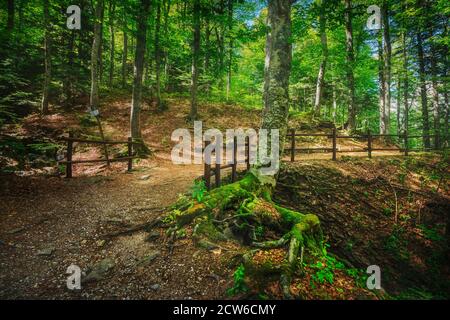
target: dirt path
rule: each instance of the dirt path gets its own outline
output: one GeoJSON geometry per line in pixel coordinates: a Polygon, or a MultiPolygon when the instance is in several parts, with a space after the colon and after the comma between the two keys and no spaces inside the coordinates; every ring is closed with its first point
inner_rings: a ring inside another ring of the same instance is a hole
{"type": "Polygon", "coordinates": [[[79,298],[100,299],[105,298],[136,299],[191,298],[198,299],[223,297],[227,284],[229,270],[215,270],[221,263],[211,263],[222,258],[218,253],[199,252],[192,244],[191,240],[178,241],[173,254],[169,255],[162,236],[152,241],[145,242],[146,232],[140,232],[103,241],[102,235],[157,218],[161,208],[175,202],[178,194],[187,192],[194,179],[202,174],[202,166],[175,166],[166,160],[156,159],[139,166],[132,174],[116,173],[105,176],[80,177],[69,180],[58,178],[4,176],[1,180],[0,193],[2,200],[0,204],[0,263],[2,271],[0,275],[0,298],[36,298],[40,299],[63,298],[79,298]],[[66,269],[72,264],[78,265],[84,272],[104,261],[112,269],[98,280],[84,284],[81,293],[66,289],[66,269]]]}

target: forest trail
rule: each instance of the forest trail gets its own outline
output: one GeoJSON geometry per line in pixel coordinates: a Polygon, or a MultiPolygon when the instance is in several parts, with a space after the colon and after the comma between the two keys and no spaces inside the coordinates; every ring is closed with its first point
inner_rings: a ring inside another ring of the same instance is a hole
{"type": "Polygon", "coordinates": [[[141,167],[131,174],[120,174],[75,178],[69,181],[56,178],[33,177],[2,179],[1,196],[3,200],[0,206],[2,215],[0,229],[2,250],[0,256],[3,271],[0,280],[0,297],[7,298],[112,298],[153,299],[176,298],[219,298],[225,289],[224,280],[216,274],[225,270],[216,271],[208,254],[194,254],[198,250],[180,242],[173,255],[169,255],[163,241],[156,239],[156,243],[144,241],[147,233],[141,231],[128,236],[105,239],[103,235],[157,218],[163,208],[176,201],[178,194],[187,192],[193,180],[201,174],[202,166],[176,167],[166,160],[153,160],[148,167],[141,167]],[[113,275],[108,275],[108,281],[101,281],[101,287],[89,282],[80,294],[66,289],[66,269],[73,263],[85,271],[101,263],[105,259],[111,259],[113,266],[113,275]],[[145,270],[145,266],[151,263],[152,255],[158,256],[150,271],[145,270]]]}
{"type": "MultiPolygon", "coordinates": [[[[126,163],[115,163],[109,168],[104,164],[74,166],[74,178],[67,180],[43,169],[22,171],[17,175],[4,175],[0,181],[0,215],[0,264],[3,271],[0,277],[0,298],[50,298],[126,299],[229,299],[226,290],[233,286],[233,273],[236,267],[233,258],[240,248],[235,246],[211,248],[207,250],[198,248],[189,237],[178,240],[170,254],[163,230],[139,230],[126,235],[108,236],[154,220],[163,213],[163,209],[176,201],[179,194],[189,193],[195,179],[203,174],[203,165],[173,165],[170,159],[170,134],[176,127],[186,127],[183,115],[189,108],[182,100],[176,100],[177,107],[163,114],[148,112],[143,120],[144,138],[156,151],[152,157],[137,161],[131,174],[126,172],[126,163]],[[81,291],[71,291],[66,288],[67,268],[74,263],[91,277],[81,291]]],[[[391,287],[396,292],[407,290],[395,265],[395,259],[384,253],[383,243],[392,235],[392,210],[386,213],[386,208],[392,207],[392,194],[384,187],[365,186],[364,179],[378,172],[387,178],[393,173],[384,170],[386,163],[396,163],[396,171],[404,159],[395,152],[388,156],[367,160],[365,154],[357,153],[355,158],[346,154],[336,162],[330,161],[331,154],[300,155],[296,164],[289,163],[276,193],[277,201],[300,211],[317,213],[323,221],[332,249],[359,267],[370,261],[364,248],[368,240],[377,244],[371,252],[377,252],[390,267],[395,282],[391,287]],[[375,220],[368,235],[357,231],[368,225],[375,220]],[[366,196],[375,191],[373,203],[367,203],[366,196]],[[285,181],[296,186],[286,190],[285,181]],[[362,182],[360,186],[354,184],[355,179],[362,182]],[[356,248],[349,253],[348,246],[356,248]],[[289,182],[291,174],[294,180],[289,182]]],[[[79,111],[67,116],[49,116],[37,122],[34,115],[25,120],[21,132],[57,137],[69,126],[88,136],[95,135],[96,127],[83,127],[79,111]]],[[[247,128],[256,126],[259,111],[242,109],[231,105],[227,113],[218,113],[215,104],[203,106],[203,116],[208,120],[205,127],[232,128],[238,123],[247,128]],[[239,118],[242,112],[247,114],[245,119],[239,118]]],[[[341,299],[376,298],[352,283],[353,279],[337,270],[335,276],[339,286],[323,285],[316,290],[303,293],[310,298],[336,298],[341,299]]],[[[126,102],[114,102],[105,108],[104,121],[107,137],[113,139],[126,137],[126,102]]],[[[423,216],[441,224],[443,217],[435,217],[432,207],[435,202],[431,193],[411,204],[405,204],[405,216],[421,207],[423,216]]],[[[75,159],[91,159],[101,156],[101,148],[77,145],[75,159]]],[[[433,247],[418,228],[410,225],[407,235],[419,238],[419,249],[424,240],[429,248],[433,247]]],[[[411,257],[419,262],[419,275],[425,267],[426,251],[420,250],[411,257]]],[[[281,297],[277,283],[268,284],[265,294],[271,297],[281,297]]],[[[361,147],[364,143],[351,140],[343,143],[343,147],[361,147]]],[[[410,188],[420,188],[417,175],[413,173],[410,188]]],[[[409,194],[399,192],[399,203],[407,200],[409,194]]],[[[327,141],[309,141],[316,146],[326,146],[327,141]]],[[[307,277],[302,287],[309,288],[307,277]]],[[[419,277],[418,283],[422,285],[426,280],[419,277]]],[[[424,161],[432,163],[432,157],[424,161]]],[[[112,149],[112,154],[121,150],[112,149]]]]}
{"type": "MultiPolygon", "coordinates": [[[[0,298],[73,299],[227,299],[226,290],[233,285],[233,255],[240,250],[233,245],[206,250],[197,247],[189,236],[178,241],[170,254],[163,229],[143,230],[117,236],[107,236],[153,220],[160,216],[163,208],[172,204],[180,194],[189,192],[193,180],[201,176],[203,167],[198,165],[178,166],[157,156],[131,173],[103,171],[103,175],[78,177],[68,180],[52,177],[32,176],[1,179],[1,191],[0,260],[3,272],[0,276],[0,298]],[[88,272],[94,270],[94,279],[83,284],[82,292],[66,289],[66,268],[73,264],[88,272]]],[[[409,293],[406,283],[417,286],[426,284],[427,256],[432,252],[439,252],[439,245],[431,241],[415,223],[408,224],[418,218],[412,214],[420,207],[422,212],[422,221],[438,225],[444,221],[437,198],[415,194],[412,203],[407,192],[398,190],[399,204],[402,208],[399,219],[408,223],[402,226],[402,238],[392,238],[396,231],[392,221],[394,212],[385,210],[393,206],[392,195],[385,185],[376,183],[392,174],[393,165],[402,157],[370,160],[346,159],[335,162],[328,160],[303,161],[288,165],[283,170],[275,196],[276,201],[305,212],[313,212],[319,215],[333,252],[346,259],[357,267],[370,263],[377,256],[377,263],[389,269],[390,277],[396,280],[386,285],[391,291],[409,293]],[[402,280],[402,270],[407,267],[416,278],[402,280]],[[386,244],[388,239],[393,239],[392,248],[387,249],[386,244]],[[398,258],[403,268],[397,269],[398,258]]],[[[348,277],[335,271],[335,279],[340,285],[325,284],[305,294],[311,298],[342,298],[359,299],[374,298],[354,285],[348,277]]],[[[275,281],[265,292],[271,297],[281,297],[275,281]]],[[[406,190],[419,190],[417,177],[411,176],[406,190]]],[[[301,284],[305,289],[309,286],[307,277],[301,284]]],[[[429,294],[427,287],[420,289],[429,294]]]]}

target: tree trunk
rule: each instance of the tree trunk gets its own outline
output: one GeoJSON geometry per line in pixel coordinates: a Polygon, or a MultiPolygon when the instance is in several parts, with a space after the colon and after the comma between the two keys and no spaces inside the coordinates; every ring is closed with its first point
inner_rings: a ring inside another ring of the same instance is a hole
{"type": "Polygon", "coordinates": [[[397,135],[400,136],[402,127],[401,124],[401,116],[400,118],[401,112],[401,88],[402,84],[401,81],[401,76],[400,71],[398,75],[397,90],[397,112],[396,116],[397,120],[397,135]]]}
{"type": "Polygon", "coordinates": [[[161,95],[160,72],[161,57],[160,40],[161,17],[161,0],[157,0],[156,22],[155,37],[155,63],[156,85],[156,96],[157,110],[161,112],[165,110],[165,106],[161,101],[161,95]]]}
{"type": "Polygon", "coordinates": [[[44,115],[48,113],[49,109],[49,87],[51,79],[51,60],[50,27],[49,4],[49,0],[43,0],[44,8],[44,24],[45,28],[44,43],[44,49],[45,69],[44,84],[42,101],[41,106],[41,111],[44,115]]]}
{"type": "Polygon", "coordinates": [[[403,94],[404,110],[403,132],[406,136],[408,134],[409,120],[409,112],[408,93],[409,89],[408,68],[408,57],[407,50],[406,35],[406,31],[403,31],[401,36],[402,40],[402,44],[403,66],[403,80],[404,90],[403,94]]]}
{"type": "MultiPolygon", "coordinates": [[[[444,108],[445,115],[444,122],[444,131],[443,133],[445,138],[444,139],[441,144],[441,147],[445,147],[448,148],[449,146],[449,124],[450,108],[448,94],[448,81],[445,81],[443,86],[444,96],[444,103],[445,101],[444,108]]],[[[444,69],[443,78],[447,80],[449,63],[448,58],[448,45],[446,45],[444,49],[444,69]]],[[[446,23],[444,28],[445,32],[444,33],[445,37],[448,37],[448,26],[446,23]]],[[[450,235],[450,230],[448,230],[448,231],[450,235]]],[[[449,222],[450,224],[450,219],[449,222]]]]}
{"type": "Polygon", "coordinates": [[[423,136],[424,134],[423,143],[425,148],[430,148],[430,140],[429,136],[430,132],[427,99],[427,92],[425,75],[426,73],[425,68],[425,64],[423,46],[423,41],[420,29],[417,34],[417,47],[419,67],[420,90],[421,100],[422,119],[423,129],[423,136]]]}
{"type": "Polygon", "coordinates": [[[284,142],[287,130],[287,124],[289,109],[289,81],[291,69],[292,53],[292,47],[289,39],[291,39],[291,0],[269,0],[268,15],[267,19],[268,31],[265,50],[264,94],[263,98],[264,104],[261,129],[280,129],[280,154],[283,153],[284,142]]]}
{"type": "Polygon", "coordinates": [[[211,48],[210,41],[211,33],[210,20],[210,16],[211,12],[208,6],[208,12],[206,12],[205,21],[205,46],[204,67],[204,72],[207,77],[206,83],[205,86],[205,90],[208,94],[210,92],[211,86],[210,75],[211,77],[210,70],[210,52],[211,48]]]}
{"type": "MultiPolygon", "coordinates": [[[[164,48],[164,68],[165,88],[166,92],[169,88],[169,82],[170,84],[169,77],[169,55],[168,48],[164,48]]],[[[168,36],[168,32],[169,16],[171,5],[171,0],[166,0],[167,2],[165,6],[164,21],[164,38],[167,42],[168,36]]]]}
{"type": "Polygon", "coordinates": [[[113,85],[114,70],[115,62],[114,64],[115,48],[115,32],[114,28],[115,10],[115,0],[110,0],[110,4],[109,13],[110,14],[109,19],[111,42],[110,47],[110,58],[109,79],[109,88],[112,89],[113,85]]]}
{"type": "Polygon", "coordinates": [[[75,30],[71,30],[68,42],[68,52],[67,69],[68,75],[64,78],[63,83],[63,90],[65,97],[64,105],[67,109],[73,102],[73,89],[75,85],[76,79],[76,74],[74,70],[73,71],[74,57],[75,34],[75,30]]]}
{"type": "MultiPolygon", "coordinates": [[[[6,27],[7,31],[11,31],[14,29],[15,13],[15,5],[14,0],[8,0],[7,5],[8,14],[7,21],[7,25],[6,27]]],[[[44,5],[45,7],[45,4],[44,5]]]]}
{"type": "Polygon", "coordinates": [[[383,81],[384,91],[384,103],[385,107],[384,109],[385,133],[388,134],[390,133],[390,124],[391,102],[391,44],[390,34],[389,13],[389,5],[387,0],[383,0],[382,7],[383,38],[384,42],[384,77],[383,81]]]}
{"type": "Polygon", "coordinates": [[[98,58],[99,78],[100,83],[102,83],[103,79],[104,72],[103,59],[103,42],[104,44],[103,37],[104,15],[105,11],[105,4],[104,0],[102,0],[102,5],[100,21],[100,41],[98,58]]]}
{"type": "Polygon", "coordinates": [[[347,63],[346,70],[346,74],[349,93],[348,94],[349,98],[348,117],[348,129],[353,132],[356,128],[356,116],[355,93],[355,88],[353,68],[354,68],[354,61],[353,40],[352,17],[352,4],[351,0],[345,0],[345,22],[346,44],[346,53],[347,51],[346,59],[347,63]]]}
{"type": "Polygon", "coordinates": [[[193,34],[192,57],[192,61],[191,84],[191,108],[189,116],[189,120],[193,121],[198,119],[198,108],[197,95],[198,79],[199,73],[198,66],[200,51],[200,0],[194,0],[193,17],[193,34]]]}
{"type": "Polygon", "coordinates": [[[332,91],[333,107],[333,111],[332,116],[334,125],[336,126],[337,118],[337,105],[336,88],[336,84],[334,80],[333,79],[332,87],[332,91]]]}
{"type": "Polygon", "coordinates": [[[233,0],[228,0],[228,28],[229,38],[228,59],[227,82],[226,93],[226,97],[227,101],[229,100],[229,96],[231,91],[231,85],[232,69],[233,47],[233,38],[232,34],[233,18],[233,0]]]}
{"type": "Polygon", "coordinates": [[[103,0],[97,0],[95,12],[96,17],[94,27],[94,37],[91,54],[91,80],[90,103],[90,108],[93,110],[97,110],[99,106],[99,59],[101,42],[102,32],[101,33],[103,10],[103,0]]]}
{"type": "Polygon", "coordinates": [[[128,37],[127,26],[126,15],[124,11],[123,32],[123,45],[122,66],[122,88],[124,89],[126,88],[127,78],[127,67],[128,47],[128,37]]]}
{"type": "Polygon", "coordinates": [[[314,106],[316,116],[320,116],[321,108],[321,99],[323,94],[324,80],[326,69],[327,62],[328,58],[328,49],[326,29],[326,16],[325,9],[326,11],[327,0],[322,0],[319,18],[320,32],[322,51],[322,59],[317,80],[315,100],[315,108],[314,106]]]}
{"type": "Polygon", "coordinates": [[[218,28],[219,27],[215,27],[216,38],[217,44],[217,52],[218,56],[217,63],[217,75],[219,79],[218,80],[218,86],[221,91],[223,90],[223,79],[224,59],[224,41],[223,34],[221,34],[218,28]]]}
{"type": "Polygon", "coordinates": [[[440,146],[440,133],[441,135],[440,128],[440,113],[439,97],[437,75],[437,55],[434,44],[431,44],[431,54],[430,58],[431,66],[432,90],[433,107],[434,131],[434,148],[439,150],[440,146]]]}
{"type": "Polygon", "coordinates": [[[378,40],[378,53],[379,81],[379,134],[386,134],[386,97],[385,88],[384,83],[385,85],[384,63],[383,50],[383,45],[381,35],[379,35],[378,40]]]}
{"type": "MultiPolygon", "coordinates": [[[[135,53],[134,72],[133,87],[132,98],[131,117],[130,121],[131,133],[132,139],[143,143],[142,139],[140,123],[140,117],[142,94],[142,84],[145,54],[146,50],[147,26],[147,22],[150,9],[150,4],[151,0],[141,0],[138,16],[137,31],[136,48],[135,53]]],[[[141,153],[145,153],[146,149],[144,145],[138,145],[137,151],[141,153]]]]}

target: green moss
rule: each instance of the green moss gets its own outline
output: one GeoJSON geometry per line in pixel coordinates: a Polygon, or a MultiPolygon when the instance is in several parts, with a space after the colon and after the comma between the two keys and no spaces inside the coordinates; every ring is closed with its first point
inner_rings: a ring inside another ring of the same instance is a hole
{"type": "Polygon", "coordinates": [[[223,241],[227,240],[226,236],[215,227],[211,220],[204,220],[196,225],[193,232],[193,236],[196,237],[203,237],[203,236],[213,241],[223,241]]]}

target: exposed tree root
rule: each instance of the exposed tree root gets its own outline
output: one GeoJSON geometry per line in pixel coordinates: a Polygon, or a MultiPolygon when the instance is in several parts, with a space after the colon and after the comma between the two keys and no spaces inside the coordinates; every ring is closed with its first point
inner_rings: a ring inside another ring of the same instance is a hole
{"type": "Polygon", "coordinates": [[[243,263],[251,264],[253,255],[260,251],[287,247],[284,262],[271,270],[278,270],[281,274],[280,281],[285,298],[291,298],[290,286],[293,274],[298,266],[299,251],[305,249],[316,255],[322,253],[322,234],[318,217],[312,214],[304,214],[281,207],[271,200],[271,195],[275,182],[273,177],[259,176],[256,170],[251,170],[242,180],[213,190],[205,194],[201,201],[184,198],[180,199],[162,222],[173,226],[168,231],[169,239],[175,241],[177,232],[187,225],[194,224],[193,238],[199,246],[209,249],[215,247],[217,242],[233,239],[244,245],[256,248],[250,251],[243,263]],[[273,238],[273,234],[281,235],[279,239],[268,239],[268,234],[273,238]]]}

